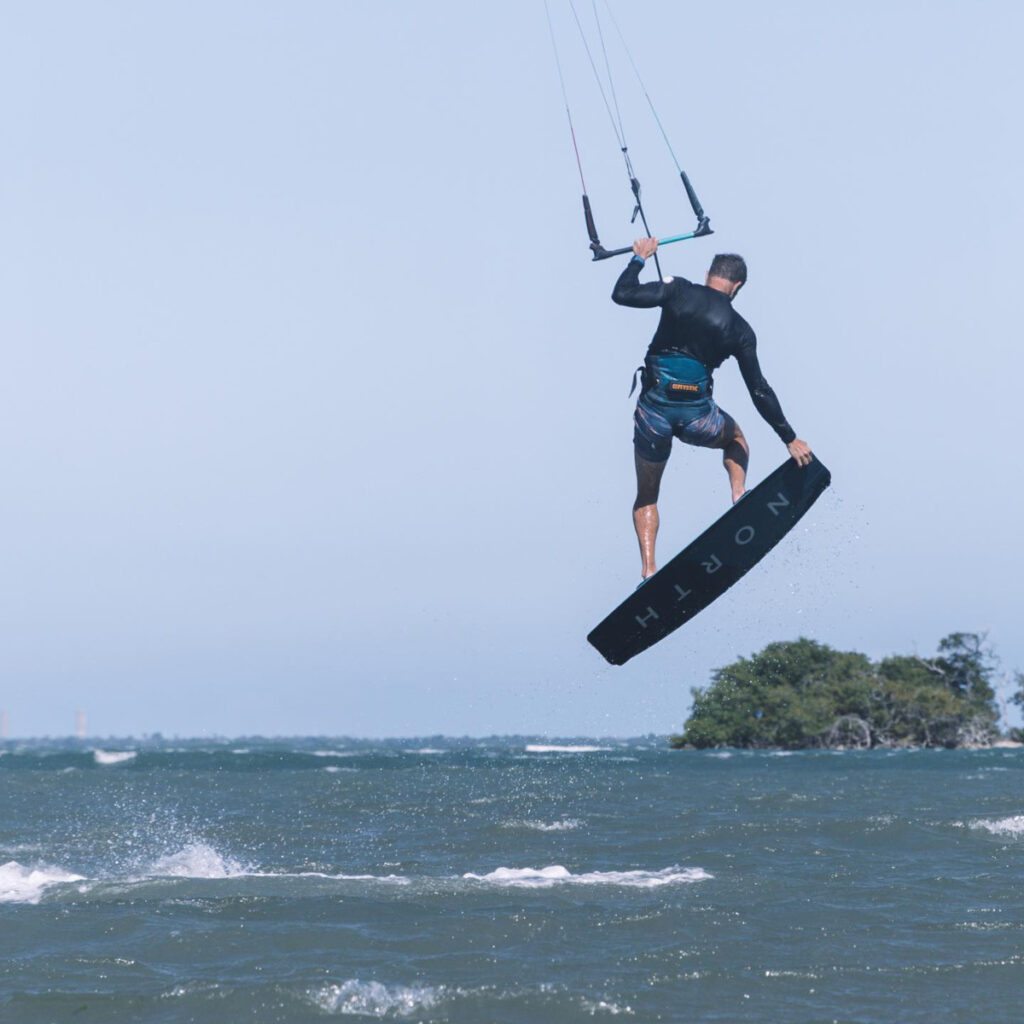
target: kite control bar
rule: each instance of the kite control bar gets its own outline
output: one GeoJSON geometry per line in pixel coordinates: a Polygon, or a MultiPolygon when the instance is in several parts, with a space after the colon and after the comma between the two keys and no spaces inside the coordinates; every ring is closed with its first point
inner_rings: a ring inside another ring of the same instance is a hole
{"type": "MultiPolygon", "coordinates": [[[[596,4],[594,0],[594,13],[602,52],[604,56],[610,93],[615,110],[614,114],[585,33],[572,0],[568,1],[575,20],[621,151],[635,202],[631,223],[639,216],[647,238],[651,234],[641,200],[641,186],[634,173],[623,128],[596,4]]],[[[553,50],[582,187],[582,198],[586,225],[594,262],[631,252],[632,246],[609,250],[605,249],[598,236],[585,181],[556,40],[547,1],[545,7],[553,50]]],[[[697,227],[691,232],[658,239],[659,246],[712,234],[709,221],[687,176],[676,157],[635,63],[616,24],[618,34],[677,169],[697,221],[697,227]]],[[[656,251],[653,258],[660,277],[661,271],[656,251]]],[[[608,14],[615,23],[609,7],[608,14]]]]}
{"type": "MultiPolygon", "coordinates": [[[[702,237],[713,233],[707,216],[685,172],[680,169],[680,176],[692,208],[698,221],[696,229],[691,232],[657,239],[659,247],[676,242],[702,237]]],[[[633,252],[632,246],[609,250],[605,249],[599,239],[592,213],[588,196],[584,192],[583,199],[584,212],[594,262],[633,252]]],[[[638,212],[642,214],[639,198],[640,184],[635,178],[631,176],[631,186],[637,201],[637,209],[634,213],[634,220],[638,212]]]]}
{"type": "MultiPolygon", "coordinates": [[[[657,239],[659,247],[672,243],[710,235],[714,231],[710,228],[708,218],[704,218],[693,232],[657,239]]],[[[632,246],[608,250],[599,243],[592,242],[593,260],[597,261],[632,252],[632,246]]]]}

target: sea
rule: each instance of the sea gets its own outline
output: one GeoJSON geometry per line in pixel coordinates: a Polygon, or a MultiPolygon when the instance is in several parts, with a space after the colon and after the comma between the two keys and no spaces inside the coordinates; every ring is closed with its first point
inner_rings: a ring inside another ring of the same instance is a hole
{"type": "Polygon", "coordinates": [[[217,1022],[417,1021],[426,1024],[563,1024],[612,1020],[644,1022],[1024,1022],[1024,749],[777,752],[671,750],[662,736],[627,740],[512,737],[371,741],[342,738],[4,743],[0,755],[0,1020],[7,1022],[217,1022]]]}

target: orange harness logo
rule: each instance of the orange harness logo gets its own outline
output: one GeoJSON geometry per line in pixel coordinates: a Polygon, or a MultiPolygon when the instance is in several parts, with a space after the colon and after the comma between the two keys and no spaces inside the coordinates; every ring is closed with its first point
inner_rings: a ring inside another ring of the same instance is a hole
{"type": "Polygon", "coordinates": [[[678,382],[672,382],[670,385],[670,390],[675,391],[700,392],[700,386],[678,382]]]}

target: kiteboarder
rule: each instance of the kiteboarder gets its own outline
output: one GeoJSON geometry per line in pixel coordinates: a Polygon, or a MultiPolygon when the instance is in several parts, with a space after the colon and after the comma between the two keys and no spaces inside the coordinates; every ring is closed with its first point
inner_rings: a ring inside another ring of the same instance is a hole
{"type": "Polygon", "coordinates": [[[637,494],[633,509],[633,519],[642,557],[642,576],[644,581],[656,573],[655,544],[659,522],[657,506],[661,479],[675,437],[690,445],[721,449],[734,504],[744,495],[749,445],[736,421],[712,400],[712,374],[730,355],[736,358],[755,408],[783,441],[793,459],[802,467],[812,462],[812,451],[787,422],[777,398],[759,368],[754,331],[732,307],[732,301],[748,277],[745,261],[736,254],[715,255],[702,286],[678,277],[640,284],[639,275],[645,263],[658,249],[658,240],[646,237],[633,243],[633,256],[615,284],[611,299],[618,304],[638,308],[662,307],[661,318],[640,371],[642,384],[634,418],[634,440],[637,494]]]}

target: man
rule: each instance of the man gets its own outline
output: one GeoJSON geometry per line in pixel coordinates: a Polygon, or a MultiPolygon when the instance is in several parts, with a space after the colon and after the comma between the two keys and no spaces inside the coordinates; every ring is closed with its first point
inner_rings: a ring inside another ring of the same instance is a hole
{"type": "Polygon", "coordinates": [[[732,300],[746,281],[747,267],[740,255],[715,255],[703,286],[678,277],[640,285],[639,272],[657,249],[657,239],[649,238],[634,242],[633,256],[616,283],[611,299],[618,304],[638,308],[662,307],[661,318],[645,358],[641,392],[633,419],[637,493],[632,514],[641,552],[643,581],[656,573],[655,544],[659,521],[657,503],[662,476],[674,436],[688,444],[723,450],[723,462],[730,481],[733,504],[744,495],[749,446],[736,421],[712,400],[712,374],[730,355],[735,357],[756,409],[780,437],[799,466],[809,465],[813,457],[809,448],[787,423],[775,394],[761,373],[756,352],[756,336],[748,324],[732,307],[732,300]]]}

